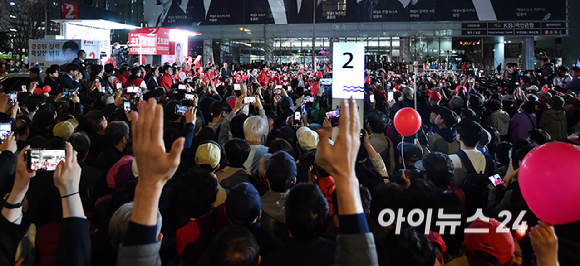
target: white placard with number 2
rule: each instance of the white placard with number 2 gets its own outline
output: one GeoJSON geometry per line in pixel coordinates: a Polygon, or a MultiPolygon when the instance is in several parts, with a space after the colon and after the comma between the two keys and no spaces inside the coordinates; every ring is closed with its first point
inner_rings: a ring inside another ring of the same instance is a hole
{"type": "Polygon", "coordinates": [[[337,98],[341,99],[353,97],[355,99],[364,99],[364,70],[365,48],[364,43],[349,42],[341,43],[336,42],[333,47],[333,76],[332,93],[333,98],[337,98]]]}

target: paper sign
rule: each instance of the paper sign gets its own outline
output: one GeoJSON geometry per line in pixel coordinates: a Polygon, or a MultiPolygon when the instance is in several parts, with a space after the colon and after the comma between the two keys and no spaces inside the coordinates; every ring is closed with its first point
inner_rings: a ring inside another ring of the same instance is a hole
{"type": "Polygon", "coordinates": [[[365,48],[364,43],[359,43],[351,42],[349,43],[334,43],[333,50],[333,70],[332,93],[333,98],[346,99],[344,98],[364,99],[364,68],[365,48]]]}

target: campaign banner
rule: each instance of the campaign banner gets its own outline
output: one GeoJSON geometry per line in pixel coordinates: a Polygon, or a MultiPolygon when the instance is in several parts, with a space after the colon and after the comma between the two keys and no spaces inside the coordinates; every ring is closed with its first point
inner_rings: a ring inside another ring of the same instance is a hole
{"type": "Polygon", "coordinates": [[[129,54],[154,55],[166,55],[170,54],[170,39],[169,35],[170,29],[164,28],[150,27],[152,28],[144,28],[133,30],[129,32],[129,54]]]}
{"type": "Polygon", "coordinates": [[[31,65],[38,63],[41,69],[45,69],[54,64],[64,65],[73,61],[77,57],[77,53],[81,47],[81,40],[29,40],[29,61],[31,65]]]}
{"type": "Polygon", "coordinates": [[[567,21],[567,0],[553,0],[549,1],[541,0],[145,0],[145,19],[149,24],[158,27],[187,27],[203,25],[264,24],[291,24],[312,23],[315,19],[317,23],[364,22],[466,21],[567,21]]]}

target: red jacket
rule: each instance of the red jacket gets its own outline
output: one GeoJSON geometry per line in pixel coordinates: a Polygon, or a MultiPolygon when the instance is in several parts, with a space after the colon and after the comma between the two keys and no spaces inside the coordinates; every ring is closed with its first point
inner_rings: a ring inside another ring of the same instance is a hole
{"type": "Polygon", "coordinates": [[[159,86],[163,87],[167,90],[171,88],[173,84],[173,80],[170,75],[169,75],[165,73],[160,77],[158,82],[159,86]]]}
{"type": "Polygon", "coordinates": [[[127,85],[123,87],[126,87],[132,86],[141,87],[141,84],[145,81],[141,78],[136,78],[132,81],[127,81],[125,84],[127,85]]]}

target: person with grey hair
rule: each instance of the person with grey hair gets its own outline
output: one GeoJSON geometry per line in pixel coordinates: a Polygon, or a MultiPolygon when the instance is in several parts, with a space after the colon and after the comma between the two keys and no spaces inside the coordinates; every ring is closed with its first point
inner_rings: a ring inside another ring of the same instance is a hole
{"type": "Polygon", "coordinates": [[[449,104],[449,109],[450,109],[456,113],[461,113],[461,107],[462,109],[465,105],[464,99],[458,96],[453,96],[449,101],[448,106],[449,104]]]}
{"type": "Polygon", "coordinates": [[[253,177],[258,175],[258,170],[261,158],[268,152],[268,148],[261,144],[265,141],[267,132],[269,128],[268,122],[266,118],[261,116],[252,116],[247,119],[244,123],[243,128],[244,134],[246,141],[250,144],[251,150],[249,155],[244,165],[245,169],[249,171],[253,177]]]}
{"type": "MultiPolygon", "coordinates": [[[[129,202],[124,204],[115,211],[112,216],[109,222],[108,234],[112,244],[115,249],[119,248],[125,238],[127,231],[129,220],[133,212],[133,202],[129,202]]],[[[157,241],[161,242],[163,236],[161,232],[162,224],[162,218],[161,213],[157,210],[157,241]]]]}
{"type": "Polygon", "coordinates": [[[99,154],[95,162],[95,166],[99,168],[106,173],[107,173],[109,169],[123,157],[123,155],[127,154],[126,150],[129,146],[130,134],[129,127],[127,123],[123,121],[116,121],[109,123],[105,131],[105,140],[107,145],[103,151],[99,154]]]}

